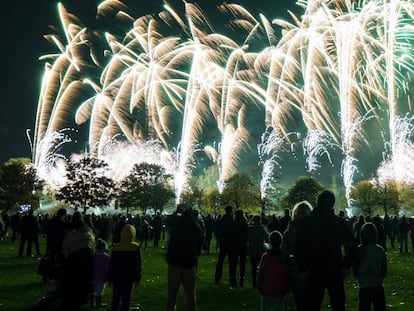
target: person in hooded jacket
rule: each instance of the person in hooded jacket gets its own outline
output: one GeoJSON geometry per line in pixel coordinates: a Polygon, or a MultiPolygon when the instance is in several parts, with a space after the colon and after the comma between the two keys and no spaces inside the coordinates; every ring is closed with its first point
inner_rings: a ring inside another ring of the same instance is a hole
{"type": "Polygon", "coordinates": [[[357,252],[356,260],[353,267],[354,276],[357,278],[359,287],[359,311],[370,311],[372,303],[375,311],[386,311],[386,303],[383,283],[387,270],[387,263],[385,249],[377,243],[378,235],[375,224],[368,222],[361,227],[361,245],[359,245],[357,252]]]}
{"type": "Polygon", "coordinates": [[[113,246],[111,257],[109,264],[108,279],[112,286],[112,296],[111,311],[117,311],[119,310],[124,311],[129,310],[130,301],[132,289],[134,283],[138,286],[141,280],[141,269],[142,257],[139,244],[135,242],[136,236],[136,230],[134,226],[130,224],[126,224],[121,228],[120,241],[113,246]]]}

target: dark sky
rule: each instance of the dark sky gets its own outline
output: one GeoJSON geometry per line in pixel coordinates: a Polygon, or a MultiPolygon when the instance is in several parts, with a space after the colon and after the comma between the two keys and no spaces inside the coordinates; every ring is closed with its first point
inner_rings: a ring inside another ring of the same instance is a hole
{"type": "MultiPolygon", "coordinates": [[[[60,27],[57,10],[57,0],[22,0],[20,1],[5,1],[1,10],[0,27],[2,43],[1,53],[2,67],[1,96],[2,113],[0,113],[0,137],[1,141],[0,154],[0,164],[13,157],[31,157],[30,145],[25,131],[30,130],[31,137],[33,133],[38,97],[44,65],[38,57],[56,50],[42,36],[50,32],[48,26],[53,25],[60,27]]],[[[277,17],[287,17],[287,9],[296,9],[295,0],[236,0],[232,3],[239,3],[255,14],[262,12],[270,19],[277,17]]],[[[84,20],[94,17],[96,5],[102,1],[90,0],[67,0],[63,2],[68,10],[84,20]]],[[[138,6],[139,11],[143,13],[154,13],[160,11],[162,7],[162,2],[155,0],[125,0],[124,2],[138,6]]],[[[196,2],[208,12],[222,1],[215,0],[201,0],[196,2]]],[[[174,5],[181,4],[180,0],[169,1],[174,5]]]]}

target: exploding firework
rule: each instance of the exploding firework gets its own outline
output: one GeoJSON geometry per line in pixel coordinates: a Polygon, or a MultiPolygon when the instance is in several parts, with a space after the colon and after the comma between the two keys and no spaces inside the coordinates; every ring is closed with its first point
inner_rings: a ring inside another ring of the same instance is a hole
{"type": "MultiPolygon", "coordinates": [[[[409,0],[381,1],[298,1],[304,12],[300,18],[292,14],[293,22],[277,19],[271,22],[262,14],[257,18],[239,4],[224,4],[218,10],[230,27],[228,32],[219,32],[196,3],[185,3],[184,13],[167,6],[157,15],[134,17],[120,1],[105,1],[97,8],[100,18],[108,12],[131,25],[124,35],[90,29],[59,5],[63,36],[51,35],[47,37],[58,49],[58,53],[41,58],[46,62],[35,127],[33,157],[36,167],[47,167],[58,150],[62,140],[50,139],[67,127],[74,113],[76,124],[89,123],[88,147],[91,154],[121,165],[124,160],[129,163],[144,160],[131,155],[149,149],[158,163],[162,154],[168,154],[167,171],[174,171],[177,198],[182,193],[194,168],[196,155],[205,149],[218,162],[220,190],[233,173],[243,169],[240,159],[258,145],[256,156],[263,170],[261,183],[262,197],[272,189],[270,182],[276,169],[283,166],[282,153],[292,145],[291,136],[303,137],[302,144],[309,173],[320,170],[323,157],[334,165],[330,152],[340,149],[342,156],[341,171],[348,200],[358,167],[357,151],[369,142],[364,131],[369,122],[377,121],[379,129],[387,133],[384,159],[393,165],[381,165],[381,175],[401,176],[396,160],[411,147],[412,120],[410,106],[402,104],[409,88],[414,67],[412,48],[414,41],[414,7],[409,0]]],[[[128,166],[117,171],[127,174],[128,166]]]]}

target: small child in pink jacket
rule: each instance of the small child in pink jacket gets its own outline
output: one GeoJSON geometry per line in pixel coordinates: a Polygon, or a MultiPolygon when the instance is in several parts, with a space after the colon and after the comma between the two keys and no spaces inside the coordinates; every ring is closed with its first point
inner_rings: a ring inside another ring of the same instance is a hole
{"type": "Polygon", "coordinates": [[[283,235],[278,231],[274,231],[269,234],[269,240],[271,247],[271,249],[264,253],[261,258],[258,268],[257,277],[257,287],[261,294],[261,304],[260,311],[281,311],[285,310],[285,297],[288,290],[288,268],[282,258],[282,251],[281,249],[283,241],[283,235]]]}
{"type": "Polygon", "coordinates": [[[99,308],[102,304],[102,295],[106,282],[108,278],[108,271],[110,259],[110,256],[107,251],[107,243],[102,239],[98,239],[96,243],[96,252],[93,257],[93,276],[94,292],[94,296],[91,302],[91,306],[99,308]]]}

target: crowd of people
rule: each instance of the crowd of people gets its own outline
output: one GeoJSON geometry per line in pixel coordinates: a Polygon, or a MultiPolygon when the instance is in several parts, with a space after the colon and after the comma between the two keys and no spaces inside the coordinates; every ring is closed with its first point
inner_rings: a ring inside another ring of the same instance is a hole
{"type": "Polygon", "coordinates": [[[249,286],[256,289],[261,296],[260,310],[285,310],[285,298],[288,292],[292,293],[297,310],[320,310],[326,290],[333,310],[345,310],[344,276],[352,272],[359,283],[359,310],[370,310],[371,303],[375,310],[385,310],[385,295],[383,281],[387,271],[386,251],[388,243],[394,249],[399,242],[399,252],[408,252],[408,239],[410,235],[414,253],[414,223],[405,216],[368,217],[361,215],[348,219],[343,212],[334,214],[335,195],[329,191],[323,191],[319,195],[314,207],[307,201],[300,202],[291,209],[286,209],[282,217],[271,215],[250,215],[226,205],[224,214],[215,216],[208,215],[204,216],[185,204],[179,204],[174,215],[162,216],[159,212],[151,216],[85,215],[77,210],[70,216],[65,209],[59,209],[54,216],[34,216],[32,209],[22,215],[17,213],[10,217],[3,212],[1,223],[1,239],[9,235],[12,243],[20,239],[17,256],[33,256],[32,249],[34,244],[36,256],[42,257],[38,269],[45,283],[53,283],[53,292],[59,300],[64,310],[79,310],[81,306],[88,303],[94,308],[102,305],[102,294],[105,284],[111,284],[112,290],[111,310],[128,310],[133,286],[138,286],[141,279],[141,254],[151,240],[153,247],[158,247],[161,240],[168,239],[166,255],[168,288],[166,311],[175,310],[178,289],[183,286],[185,310],[197,310],[196,284],[199,259],[203,252],[217,252],[217,258],[213,281],[215,285],[223,281],[224,265],[228,257],[228,287],[249,286]],[[42,255],[39,248],[39,238],[42,234],[46,239],[46,250],[42,255]],[[251,274],[246,277],[246,266],[249,261],[251,274]]]}

